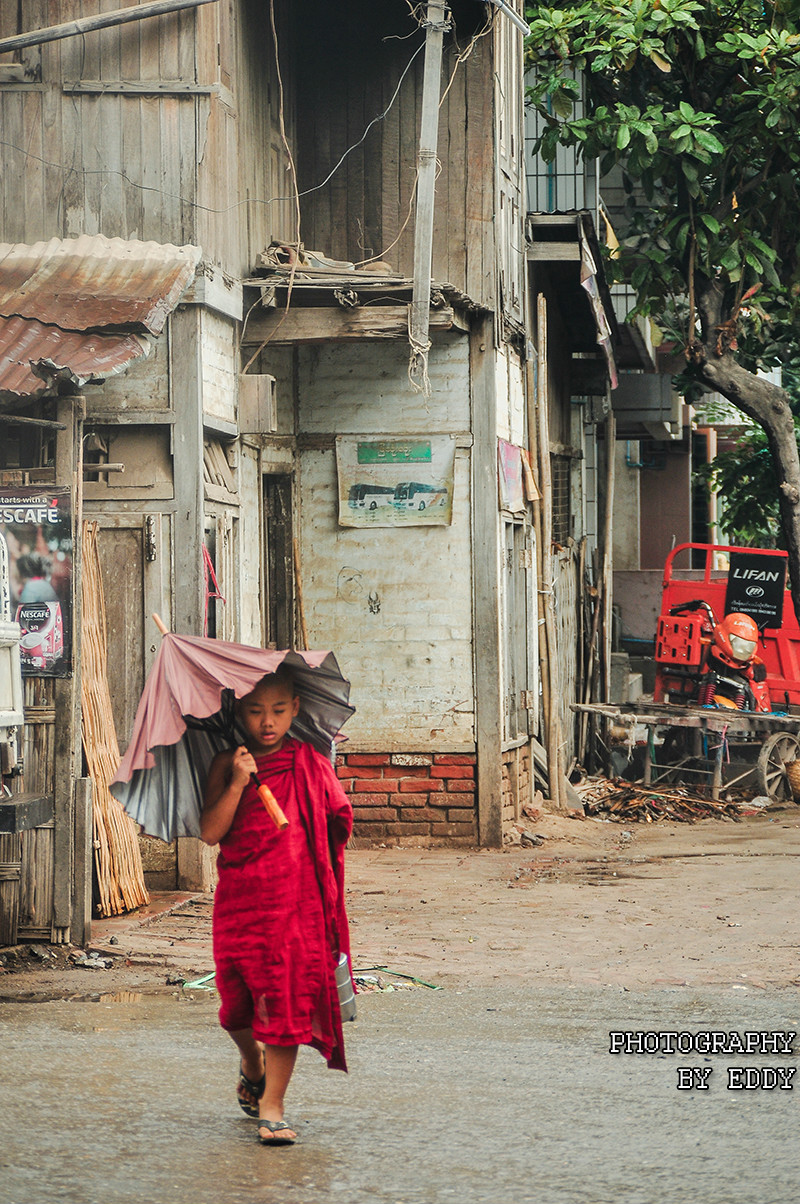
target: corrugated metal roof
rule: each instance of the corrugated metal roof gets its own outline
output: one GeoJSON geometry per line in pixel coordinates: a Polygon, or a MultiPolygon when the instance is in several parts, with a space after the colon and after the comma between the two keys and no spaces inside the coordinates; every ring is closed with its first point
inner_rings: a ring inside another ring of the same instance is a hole
{"type": "Polygon", "coordinates": [[[201,255],[198,247],[108,238],[99,235],[31,244],[0,244],[0,392],[28,398],[53,390],[57,380],[69,380],[79,386],[121,371],[150,350],[147,339],[136,335],[136,331],[158,335],[193,276],[201,255]]]}
{"type": "Polygon", "coordinates": [[[32,397],[51,390],[58,381],[68,380],[79,388],[91,380],[101,380],[124,370],[131,362],[149,354],[150,344],[145,336],[121,333],[111,334],[72,332],[19,317],[0,319],[0,391],[22,397],[32,397]]]}
{"type": "Polygon", "coordinates": [[[140,325],[153,334],[159,334],[180,296],[192,278],[201,254],[197,247],[108,238],[98,235],[32,244],[0,244],[0,315],[31,318],[69,330],[87,330],[111,326],[140,325]]]}

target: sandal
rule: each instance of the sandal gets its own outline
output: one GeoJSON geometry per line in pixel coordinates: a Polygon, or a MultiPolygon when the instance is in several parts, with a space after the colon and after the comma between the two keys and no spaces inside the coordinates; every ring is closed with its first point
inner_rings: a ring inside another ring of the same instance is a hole
{"type": "Polygon", "coordinates": [[[290,1125],[283,1120],[275,1122],[265,1119],[259,1119],[258,1126],[259,1130],[265,1128],[269,1131],[270,1137],[262,1137],[260,1131],[258,1135],[258,1139],[261,1144],[268,1145],[289,1145],[294,1144],[296,1140],[296,1136],[290,1137],[280,1135],[285,1130],[292,1131],[290,1125]]]}
{"type": "Polygon", "coordinates": [[[237,1100],[241,1109],[250,1117],[257,1118],[259,1114],[258,1103],[265,1090],[266,1080],[265,1073],[258,1082],[250,1080],[243,1072],[240,1067],[239,1079],[237,1085],[237,1100]]]}

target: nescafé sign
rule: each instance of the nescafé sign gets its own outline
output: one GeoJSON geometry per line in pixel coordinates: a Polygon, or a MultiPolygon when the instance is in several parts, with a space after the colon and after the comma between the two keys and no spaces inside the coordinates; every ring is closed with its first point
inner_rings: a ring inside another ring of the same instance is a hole
{"type": "Polygon", "coordinates": [[[8,552],[9,576],[4,585],[3,609],[21,626],[20,657],[22,672],[25,676],[67,676],[71,671],[72,601],[72,522],[70,489],[37,485],[0,488],[0,538],[4,539],[8,552]]]}
{"type": "Polygon", "coordinates": [[[725,607],[726,615],[735,612],[747,614],[755,620],[760,630],[781,628],[786,584],[787,557],[763,552],[731,552],[725,607]]]}

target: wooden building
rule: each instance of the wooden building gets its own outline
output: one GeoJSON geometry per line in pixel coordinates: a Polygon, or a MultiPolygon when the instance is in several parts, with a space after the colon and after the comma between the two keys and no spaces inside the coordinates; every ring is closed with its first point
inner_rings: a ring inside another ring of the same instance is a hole
{"type": "MultiPolygon", "coordinates": [[[[412,10],[405,0],[358,0],[335,9],[319,0],[144,0],[137,20],[107,25],[109,5],[95,0],[23,0],[0,11],[0,242],[23,246],[90,236],[167,248],[198,247],[197,271],[147,355],[104,382],[63,375],[22,408],[22,416],[50,416],[71,405],[76,510],[99,523],[116,729],[123,747],[158,639],[149,615],[157,610],[175,630],[259,643],[333,648],[351,685],[356,712],[338,770],[354,801],[357,836],[396,842],[451,841],[498,846],[533,792],[532,739],[541,739],[539,603],[542,546],[535,524],[537,400],[549,359],[528,295],[523,157],[522,4],[456,0],[412,10]],[[433,153],[434,171],[429,338],[409,345],[409,311],[419,299],[418,190],[433,153]],[[435,84],[434,150],[419,156],[427,58],[437,35],[444,46],[435,84]],[[69,20],[81,25],[80,35],[62,36],[52,28],[69,20]]],[[[74,824],[47,869],[64,902],[57,914],[49,898],[20,915],[20,932],[79,936],[76,865],[85,876],[88,836],[74,824]]],[[[32,676],[27,683],[29,732],[44,713],[66,715],[72,760],[54,789],[74,799],[80,768],[75,688],[32,676]]],[[[144,845],[149,882],[156,887],[205,884],[211,871],[205,850],[188,838],[177,850],[144,845]]],[[[54,464],[46,439],[14,453],[8,439],[0,449],[0,472],[29,478],[54,464]]],[[[578,276],[563,284],[562,306],[592,315],[578,276]]],[[[1,411],[21,413],[20,399],[2,393],[1,411]]],[[[567,339],[554,364],[575,353],[567,339]]]]}

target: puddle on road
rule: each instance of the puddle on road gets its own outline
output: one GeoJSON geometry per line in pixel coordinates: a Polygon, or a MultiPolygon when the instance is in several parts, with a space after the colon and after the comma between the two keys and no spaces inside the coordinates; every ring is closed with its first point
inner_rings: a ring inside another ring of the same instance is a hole
{"type": "MultiPolygon", "coordinates": [[[[74,993],[67,989],[24,993],[0,993],[0,1003],[35,1004],[54,1002],[77,1003],[99,1003],[107,1006],[136,1004],[153,999],[176,999],[177,993],[174,989],[155,988],[141,991],[122,990],[113,992],[74,993]]],[[[191,994],[183,994],[182,1001],[191,1002],[195,1000],[191,994]]]]}
{"type": "Polygon", "coordinates": [[[639,868],[659,866],[660,858],[641,858],[610,861],[577,861],[570,859],[542,858],[529,864],[520,866],[509,882],[509,886],[534,884],[539,882],[602,886],[618,884],[622,880],[637,879],[651,881],[664,875],[651,872],[635,872],[639,868]]]}

